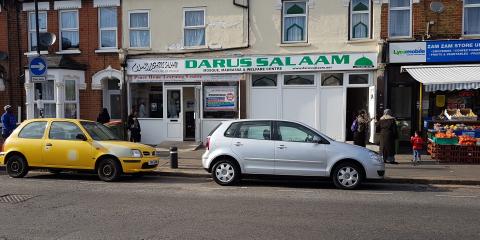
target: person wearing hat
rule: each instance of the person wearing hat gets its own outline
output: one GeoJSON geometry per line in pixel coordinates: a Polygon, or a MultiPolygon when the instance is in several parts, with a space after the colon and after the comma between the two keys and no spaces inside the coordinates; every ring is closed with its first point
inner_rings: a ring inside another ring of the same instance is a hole
{"type": "Polygon", "coordinates": [[[8,138],[13,131],[16,127],[16,125],[17,121],[12,108],[10,105],[6,105],[4,108],[5,112],[1,117],[2,129],[2,136],[4,139],[8,138]]]}
{"type": "Polygon", "coordinates": [[[377,129],[380,129],[380,156],[381,154],[385,163],[396,164],[395,157],[395,140],[397,139],[398,135],[397,129],[396,120],[392,115],[392,111],[389,109],[385,109],[383,115],[380,119],[376,124],[377,129]]]}

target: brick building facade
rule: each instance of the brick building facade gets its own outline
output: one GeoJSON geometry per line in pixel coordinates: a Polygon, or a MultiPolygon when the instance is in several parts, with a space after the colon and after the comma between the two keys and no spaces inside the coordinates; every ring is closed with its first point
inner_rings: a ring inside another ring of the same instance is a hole
{"type": "MultiPolygon", "coordinates": [[[[43,1],[39,2],[40,22],[40,32],[50,32],[56,35],[57,41],[47,49],[42,49],[41,54],[47,58],[49,66],[47,81],[43,83],[34,83],[30,82],[27,66],[29,56],[35,55],[36,51],[34,31],[34,5],[32,1],[19,2],[7,0],[4,7],[0,13],[0,33],[7,29],[9,34],[0,34],[0,51],[8,52],[8,60],[0,62],[8,70],[5,94],[0,95],[0,105],[8,103],[22,107],[23,119],[42,116],[47,117],[75,117],[95,120],[101,107],[107,107],[105,93],[110,88],[118,91],[121,77],[118,53],[122,43],[121,24],[122,13],[119,0],[103,0],[43,1]],[[16,21],[18,16],[18,26],[16,21]]],[[[119,91],[115,98],[119,100],[119,91]]]]}

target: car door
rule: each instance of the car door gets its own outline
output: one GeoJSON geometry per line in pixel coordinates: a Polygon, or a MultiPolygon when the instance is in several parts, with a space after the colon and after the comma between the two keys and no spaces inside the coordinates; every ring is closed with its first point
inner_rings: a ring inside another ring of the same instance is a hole
{"type": "Polygon", "coordinates": [[[26,158],[30,166],[39,166],[43,164],[42,158],[41,154],[37,154],[42,151],[44,140],[45,131],[47,127],[47,121],[35,121],[25,125],[20,131],[16,140],[18,143],[18,148],[17,150],[21,152],[26,158]]]}
{"type": "Polygon", "coordinates": [[[280,175],[318,176],[325,176],[326,172],[326,161],[325,150],[327,141],[314,131],[298,123],[278,121],[275,125],[275,174],[280,175]]]}
{"type": "Polygon", "coordinates": [[[90,141],[85,141],[76,137],[79,135],[85,136],[85,134],[75,122],[61,121],[53,121],[51,122],[48,134],[44,142],[43,155],[43,161],[50,167],[64,168],[87,169],[92,166],[91,162],[93,161],[92,156],[92,146],[90,141]]]}
{"type": "Polygon", "coordinates": [[[274,174],[274,143],[271,139],[272,135],[272,121],[246,121],[242,122],[236,123],[234,137],[231,142],[231,149],[240,159],[244,167],[244,173],[251,174],[274,174]]]}

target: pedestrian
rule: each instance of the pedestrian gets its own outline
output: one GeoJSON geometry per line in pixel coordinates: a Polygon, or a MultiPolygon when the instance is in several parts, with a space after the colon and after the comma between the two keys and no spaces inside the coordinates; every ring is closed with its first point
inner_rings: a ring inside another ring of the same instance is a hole
{"type": "Polygon", "coordinates": [[[10,105],[6,105],[4,108],[5,112],[1,117],[2,129],[2,137],[3,139],[7,139],[9,137],[16,127],[17,120],[14,114],[13,115],[13,110],[11,106],[10,105]]]}
{"type": "Polygon", "coordinates": [[[396,120],[392,115],[392,111],[389,109],[385,109],[383,115],[380,120],[376,122],[376,126],[380,131],[380,153],[382,156],[385,163],[398,164],[395,160],[395,141],[398,136],[396,120]]]}
{"type": "Polygon", "coordinates": [[[368,130],[368,124],[369,124],[371,120],[369,116],[366,112],[365,110],[360,110],[352,125],[351,129],[353,132],[354,144],[359,146],[366,147],[366,141],[368,130]]]}
{"type": "Polygon", "coordinates": [[[423,140],[419,134],[418,130],[417,132],[416,130],[414,136],[411,137],[411,141],[413,153],[413,157],[412,161],[413,165],[415,165],[421,161],[421,154],[420,152],[423,148],[424,141],[423,140]]]}
{"type": "Polygon", "coordinates": [[[127,123],[127,127],[130,132],[130,141],[133,142],[140,142],[141,140],[141,129],[140,124],[137,117],[137,112],[134,108],[131,113],[128,117],[127,123]]]}
{"type": "Polygon", "coordinates": [[[104,124],[110,122],[110,116],[108,112],[107,108],[103,108],[99,114],[97,118],[97,122],[104,124]]]}

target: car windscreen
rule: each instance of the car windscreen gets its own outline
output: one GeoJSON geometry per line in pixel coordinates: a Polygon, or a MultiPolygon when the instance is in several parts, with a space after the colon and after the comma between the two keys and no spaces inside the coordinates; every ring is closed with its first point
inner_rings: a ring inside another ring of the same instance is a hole
{"type": "Polygon", "coordinates": [[[99,141],[120,140],[110,129],[103,125],[99,123],[95,122],[86,122],[82,121],[81,124],[92,138],[93,139],[97,141],[99,141]]]}

